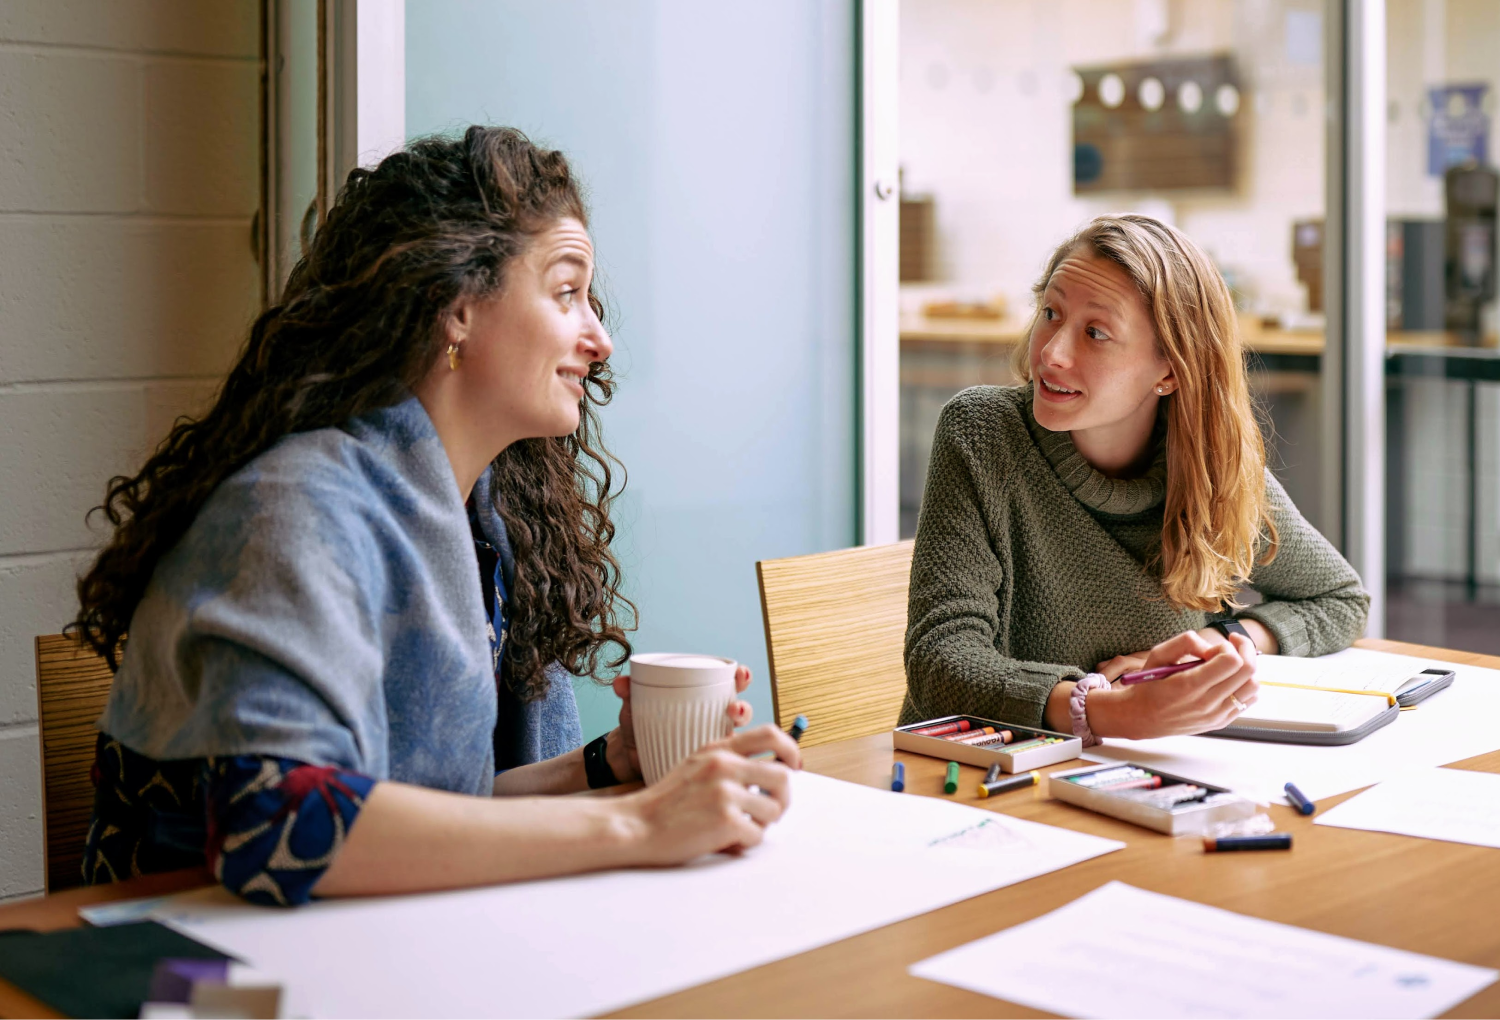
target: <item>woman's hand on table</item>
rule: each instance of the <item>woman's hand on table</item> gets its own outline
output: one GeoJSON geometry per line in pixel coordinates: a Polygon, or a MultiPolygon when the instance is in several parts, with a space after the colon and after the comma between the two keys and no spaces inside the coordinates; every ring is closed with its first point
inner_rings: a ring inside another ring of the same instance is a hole
{"type": "Polygon", "coordinates": [[[779,819],[790,803],[790,770],[802,767],[799,746],[778,727],[766,725],[736,733],[724,740],[705,745],[653,785],[618,801],[633,831],[637,850],[633,863],[649,865],[671,865],[685,862],[704,854],[742,849],[760,844],[765,828],[779,819]],[[755,759],[749,756],[770,752],[775,757],[755,759]]]}
{"type": "MultiPolygon", "coordinates": [[[[608,734],[605,757],[616,778],[621,782],[638,781],[642,776],[631,711],[629,674],[621,674],[613,680],[613,690],[622,703],[617,728],[608,734]]],[[[753,715],[753,708],[748,702],[737,699],[730,703],[727,711],[732,724],[736,729],[748,725],[753,715]]],[[[742,693],[751,684],[752,676],[748,666],[740,665],[736,668],[735,681],[737,693],[742,693]]]]}
{"type": "Polygon", "coordinates": [[[1090,693],[1087,703],[1089,726],[1096,736],[1133,739],[1208,732],[1227,726],[1257,699],[1259,686],[1254,677],[1258,653],[1253,642],[1237,634],[1215,642],[1191,630],[1177,635],[1152,648],[1138,668],[1153,668],[1193,658],[1204,659],[1203,665],[1156,681],[1090,693]]]}

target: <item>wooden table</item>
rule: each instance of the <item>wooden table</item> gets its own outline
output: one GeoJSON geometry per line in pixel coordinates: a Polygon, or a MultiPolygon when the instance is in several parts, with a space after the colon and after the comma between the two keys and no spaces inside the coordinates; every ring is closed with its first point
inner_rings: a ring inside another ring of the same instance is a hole
{"type": "MultiPolygon", "coordinates": [[[[627,1009],[615,1016],[1046,1016],[1007,1002],[908,976],[907,967],[918,961],[1053,910],[1112,880],[1292,925],[1493,968],[1500,967],[1500,850],[1323,826],[1280,806],[1270,809],[1278,827],[1296,835],[1291,853],[1205,855],[1195,839],[1175,839],[1049,800],[1040,788],[980,801],[973,792],[980,771],[967,765],[958,799],[982,808],[1123,841],[1127,848],[846,940],[627,1009]]],[[[892,760],[905,760],[911,795],[939,794],[943,762],[892,750],[888,733],[809,748],[805,764],[813,771],[869,786],[887,787],[892,760]]],[[[48,929],[78,925],[76,908],[85,903],[149,895],[203,884],[200,872],[177,872],[0,907],[0,926],[48,929]]],[[[1500,669],[1500,658],[1383,641],[1361,641],[1362,646],[1500,669]]],[[[40,1003],[0,981],[0,1016],[57,1016],[40,1003]]],[[[1493,984],[1446,1015],[1477,1018],[1500,1015],[1500,984],[1493,984]]],[[[1500,751],[1457,763],[1454,767],[1500,773],[1500,751]]],[[[1322,811],[1350,794],[1318,802],[1322,811]]]]}

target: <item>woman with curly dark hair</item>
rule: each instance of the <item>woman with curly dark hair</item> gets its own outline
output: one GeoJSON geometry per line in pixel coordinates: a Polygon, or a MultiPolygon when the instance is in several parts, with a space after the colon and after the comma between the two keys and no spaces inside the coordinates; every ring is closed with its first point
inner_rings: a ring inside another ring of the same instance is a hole
{"type": "MultiPolygon", "coordinates": [[[[613,392],[584,205],[565,158],[508,129],[471,127],[461,140],[425,139],[350,177],[279,303],[261,315],[211,409],[199,420],[181,419],[138,475],[113,479],[101,509],[116,531],[79,586],[81,609],[72,627],[117,670],[97,747],[95,812],[83,868],[90,883],[206,863],[230,890],[258,902],[293,904],[318,896],[401,892],[538,878],[604,867],[681,862],[705,852],[755,843],[787,805],[787,771],[760,751],[798,767],[797,747],[773,726],[744,731],[699,752],[658,783],[630,796],[603,799],[542,797],[638,778],[626,678],[614,682],[624,701],[619,727],[584,749],[569,675],[592,676],[626,661],[629,614],[611,548],[612,459],[599,442],[597,409],[613,392]]],[[[748,704],[731,706],[735,723],[748,722],[748,704]]]]}

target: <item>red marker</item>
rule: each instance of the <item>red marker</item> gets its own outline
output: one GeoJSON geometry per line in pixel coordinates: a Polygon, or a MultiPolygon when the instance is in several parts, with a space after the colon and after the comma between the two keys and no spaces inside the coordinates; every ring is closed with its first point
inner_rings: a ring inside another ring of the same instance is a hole
{"type": "Polygon", "coordinates": [[[1119,677],[1119,682],[1123,685],[1131,685],[1154,681],[1194,668],[1203,664],[1204,660],[1198,659],[1193,659],[1185,662],[1126,673],[1119,677]]]}
{"type": "Polygon", "coordinates": [[[915,735],[940,736],[951,733],[966,731],[971,728],[971,723],[966,719],[961,721],[922,728],[910,731],[915,735]]]}
{"type": "Polygon", "coordinates": [[[973,744],[984,741],[997,736],[1008,739],[1010,731],[1001,731],[997,734],[994,728],[988,726],[970,733],[959,735],[949,735],[943,739],[956,743],[973,744]]]}

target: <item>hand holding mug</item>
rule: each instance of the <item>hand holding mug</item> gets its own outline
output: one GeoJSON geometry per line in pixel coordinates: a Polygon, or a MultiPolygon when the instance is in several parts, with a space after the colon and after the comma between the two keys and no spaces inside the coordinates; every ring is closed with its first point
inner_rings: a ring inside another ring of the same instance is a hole
{"type": "MultiPolygon", "coordinates": [[[[645,675],[642,685],[651,684],[654,688],[648,695],[654,710],[659,709],[661,699],[682,700],[690,695],[684,688],[675,696],[656,690],[653,681],[671,681],[678,668],[706,667],[720,673],[725,665],[734,665],[732,678],[733,690],[728,699],[721,725],[702,732],[703,741],[725,737],[735,729],[749,724],[754,710],[749,703],[732,696],[742,692],[751,684],[752,676],[748,667],[728,660],[704,656],[662,655],[632,656],[632,671],[639,669],[645,675]]],[[[606,758],[617,779],[623,782],[641,778],[646,771],[642,764],[637,714],[632,704],[631,675],[622,673],[613,680],[613,690],[622,702],[617,729],[610,733],[606,746],[606,758]]],[[[671,766],[662,761],[663,766],[646,779],[649,783],[671,766]]],[[[712,681],[719,678],[705,675],[697,679],[712,681]]],[[[680,754],[673,757],[673,763],[680,758],[680,754]]],[[[723,686],[710,682],[706,686],[723,686]]]]}

